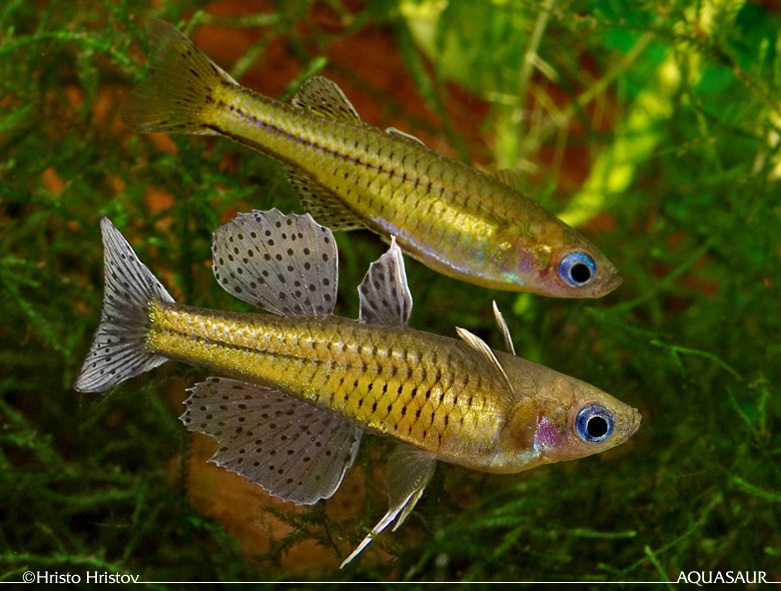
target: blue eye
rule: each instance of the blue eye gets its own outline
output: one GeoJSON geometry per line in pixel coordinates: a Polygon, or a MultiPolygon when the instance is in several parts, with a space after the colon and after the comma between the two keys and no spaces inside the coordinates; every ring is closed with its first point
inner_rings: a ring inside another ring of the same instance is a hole
{"type": "Polygon", "coordinates": [[[612,413],[605,408],[597,405],[591,405],[581,409],[576,418],[575,425],[578,434],[586,443],[600,443],[604,441],[612,434],[614,427],[614,422],[612,413]]]}
{"type": "Polygon", "coordinates": [[[573,252],[566,255],[560,263],[558,271],[559,275],[564,282],[571,287],[581,287],[590,284],[596,276],[596,264],[591,256],[582,252],[573,252]]]}

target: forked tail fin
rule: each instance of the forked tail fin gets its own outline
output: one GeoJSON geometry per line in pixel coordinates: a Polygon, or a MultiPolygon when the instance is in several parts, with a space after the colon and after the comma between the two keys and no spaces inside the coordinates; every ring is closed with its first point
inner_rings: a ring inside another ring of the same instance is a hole
{"type": "Polygon", "coordinates": [[[147,351],[146,340],[149,327],[149,305],[154,301],[174,303],[173,299],[158,280],[139,259],[128,242],[106,216],[102,216],[101,222],[104,250],[105,286],[101,318],[90,349],[74,385],[75,390],[83,392],[100,392],[164,363],[167,359],[160,355],[147,351]]]}
{"type": "Polygon", "coordinates": [[[157,19],[150,24],[149,31],[151,46],[149,57],[150,70],[145,81],[129,93],[120,109],[120,117],[124,124],[136,132],[147,133],[167,133],[212,134],[209,116],[226,87],[233,87],[237,83],[204,54],[180,31],[172,25],[157,19]]]}

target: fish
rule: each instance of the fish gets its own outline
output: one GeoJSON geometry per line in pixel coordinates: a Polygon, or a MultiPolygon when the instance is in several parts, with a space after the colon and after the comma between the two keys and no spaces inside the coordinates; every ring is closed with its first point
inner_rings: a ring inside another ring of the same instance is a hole
{"type": "Polygon", "coordinates": [[[287,501],[306,506],[331,497],[354,462],[364,433],[379,435],[393,442],[386,475],[390,509],[343,562],[344,567],[393,521],[397,529],[413,509],[440,461],[491,473],[517,473],[545,464],[590,456],[623,443],[640,427],[640,412],[591,385],[515,355],[507,323],[494,303],[494,312],[509,352],[496,351],[469,330],[456,328],[457,339],[409,328],[412,301],[401,251],[393,237],[387,252],[371,265],[358,289],[360,306],[357,320],[333,315],[338,285],[338,253],[332,232],[308,215],[284,214],[274,209],[240,214],[213,233],[212,267],[217,283],[229,293],[267,313],[210,310],[177,303],[107,217],[101,217],[105,280],[103,308],[94,340],[73,386],[79,392],[101,392],[170,360],[200,366],[216,374],[192,386],[181,421],[187,429],[216,438],[219,448],[210,460],[287,501]]]}
{"type": "Polygon", "coordinates": [[[606,295],[623,283],[617,269],[589,240],[519,191],[518,179],[509,169],[490,175],[433,150],[413,136],[391,127],[383,130],[363,122],[341,89],[333,82],[321,76],[310,77],[288,103],[279,102],[240,85],[171,24],[158,20],[150,23],[150,71],[146,79],[127,96],[120,108],[120,118],[129,129],[142,133],[180,133],[224,136],[282,162],[306,212],[334,230],[368,229],[387,241],[392,235],[405,253],[435,271],[472,284],[499,290],[522,291],[560,298],[594,298],[606,295]]]}

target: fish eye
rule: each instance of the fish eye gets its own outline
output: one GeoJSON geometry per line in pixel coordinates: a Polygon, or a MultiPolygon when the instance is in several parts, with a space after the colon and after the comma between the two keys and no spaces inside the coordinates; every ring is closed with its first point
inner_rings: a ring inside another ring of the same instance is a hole
{"type": "Polygon", "coordinates": [[[604,407],[596,405],[590,405],[580,410],[576,418],[575,425],[577,433],[586,443],[600,443],[604,441],[612,434],[614,427],[614,421],[612,413],[604,407]]]}
{"type": "Polygon", "coordinates": [[[582,252],[572,252],[563,257],[558,270],[559,275],[565,283],[571,287],[582,287],[592,282],[596,276],[596,265],[594,259],[586,253],[582,252]]]}

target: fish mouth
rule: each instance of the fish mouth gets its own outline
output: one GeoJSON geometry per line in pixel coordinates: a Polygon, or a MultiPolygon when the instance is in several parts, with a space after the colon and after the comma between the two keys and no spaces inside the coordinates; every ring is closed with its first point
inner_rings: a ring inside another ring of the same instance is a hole
{"type": "Polygon", "coordinates": [[[631,426],[627,430],[626,438],[628,439],[630,437],[638,430],[642,421],[642,416],[638,409],[634,408],[632,410],[632,419],[631,426]]]}
{"type": "Polygon", "coordinates": [[[604,282],[603,288],[602,295],[605,295],[613,291],[619,287],[623,282],[623,278],[619,274],[616,268],[612,273],[610,277],[604,282]]]}

